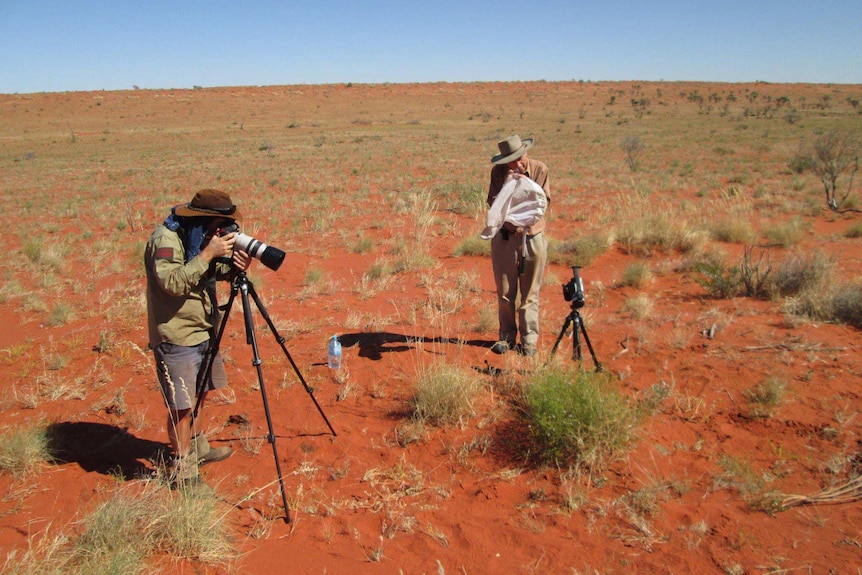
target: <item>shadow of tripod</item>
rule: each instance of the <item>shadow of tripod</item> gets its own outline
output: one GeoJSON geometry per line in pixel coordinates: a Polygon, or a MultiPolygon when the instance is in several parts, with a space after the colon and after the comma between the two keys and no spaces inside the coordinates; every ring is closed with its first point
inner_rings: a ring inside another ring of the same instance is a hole
{"type": "Polygon", "coordinates": [[[579,274],[579,266],[572,266],[573,272],[573,277],[568,284],[563,284],[563,293],[566,300],[571,302],[571,312],[566,318],[545,365],[546,368],[553,358],[568,328],[573,324],[573,350],[572,359],[577,361],[580,368],[583,369],[583,357],[581,339],[582,334],[596,368],[596,372],[602,372],[603,368],[597,358],[591,343],[581,316],[578,310],[585,305],[585,295],[582,281],[579,274]]]}
{"type": "Polygon", "coordinates": [[[247,343],[253,348],[253,364],[256,368],[268,429],[267,441],[271,444],[285,513],[285,522],[290,524],[290,516],[272,421],[269,407],[255,332],[249,295],[255,304],[282,350],[333,436],[337,435],[313,394],[313,389],[308,385],[285,345],[285,338],[280,335],[255,290],[253,284],[244,271],[238,271],[232,276],[230,297],[224,308],[224,314],[216,337],[207,350],[197,382],[197,401],[191,416],[195,420],[203,398],[203,392],[212,373],[212,367],[222,339],[232,306],[238,293],[241,294],[247,343]]]}

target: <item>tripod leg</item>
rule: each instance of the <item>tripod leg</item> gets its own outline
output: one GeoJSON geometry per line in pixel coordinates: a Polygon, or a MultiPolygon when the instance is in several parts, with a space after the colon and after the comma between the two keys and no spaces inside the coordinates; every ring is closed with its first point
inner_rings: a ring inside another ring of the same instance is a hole
{"type": "Polygon", "coordinates": [[[206,386],[212,374],[212,370],[215,358],[218,352],[225,329],[229,315],[237,293],[237,287],[232,287],[231,295],[225,307],[220,326],[216,336],[210,343],[208,347],[197,376],[196,387],[196,400],[195,405],[192,411],[192,424],[197,416],[201,405],[206,386]]]}
{"type": "Polygon", "coordinates": [[[590,341],[585,327],[582,321],[580,321],[579,324],[589,351],[596,367],[596,372],[602,372],[603,368],[598,360],[590,341]]]}
{"type": "Polygon", "coordinates": [[[549,365],[554,356],[565,333],[570,325],[572,320],[571,315],[567,316],[556,340],[553,346],[550,354],[548,359],[545,364],[545,368],[549,365]]]}
{"type": "Polygon", "coordinates": [[[264,409],[268,427],[268,433],[267,440],[271,444],[278,478],[285,512],[285,522],[290,523],[291,519],[283,479],[272,422],[264,381],[260,358],[257,343],[255,336],[250,309],[250,303],[248,298],[249,286],[248,282],[243,282],[240,287],[244,309],[244,316],[246,324],[246,330],[248,342],[252,347],[253,353],[253,364],[256,369],[261,392],[264,409]]]}
{"type": "Polygon", "coordinates": [[[248,289],[252,297],[260,312],[295,372],[298,378],[304,387],[333,436],[337,435],[314,395],[312,388],[308,385],[285,345],[285,339],[280,335],[254,289],[253,285],[248,284],[248,289]]]}
{"type": "Polygon", "coordinates": [[[573,332],[573,349],[572,360],[578,362],[579,367],[582,367],[583,359],[581,342],[580,337],[580,331],[583,326],[579,313],[575,312],[573,332]]]}

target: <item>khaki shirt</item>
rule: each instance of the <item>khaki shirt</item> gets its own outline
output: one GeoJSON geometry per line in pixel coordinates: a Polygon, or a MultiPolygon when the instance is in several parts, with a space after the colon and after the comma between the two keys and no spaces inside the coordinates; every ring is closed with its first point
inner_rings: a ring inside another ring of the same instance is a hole
{"type": "MultiPolygon", "coordinates": [[[[213,326],[213,302],[206,289],[207,283],[212,276],[209,264],[198,255],[186,264],[185,252],[180,236],[161,224],[152,234],[148,242],[144,257],[147,280],[147,300],[149,343],[151,349],[163,342],[185,346],[193,346],[208,340],[213,326]]],[[[213,267],[220,278],[230,274],[231,265],[219,262],[213,267]]]]}
{"type": "MultiPolygon", "coordinates": [[[[545,192],[549,206],[551,201],[551,194],[549,178],[549,171],[546,165],[539,161],[528,157],[525,161],[525,170],[524,174],[542,187],[545,192]]],[[[488,205],[491,206],[505,183],[509,170],[508,166],[504,164],[494,165],[491,171],[491,176],[487,200],[488,205]]],[[[528,235],[534,235],[543,232],[546,227],[546,221],[544,217],[527,229],[528,235]]],[[[516,231],[511,228],[511,224],[506,223],[502,226],[510,231],[516,231]]]]}

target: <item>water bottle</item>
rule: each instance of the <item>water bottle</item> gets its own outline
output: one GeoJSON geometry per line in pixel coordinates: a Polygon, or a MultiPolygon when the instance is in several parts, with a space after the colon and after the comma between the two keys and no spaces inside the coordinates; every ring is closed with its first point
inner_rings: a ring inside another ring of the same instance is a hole
{"type": "Polygon", "coordinates": [[[342,348],[341,344],[338,340],[336,335],[333,335],[329,341],[327,346],[328,354],[328,367],[332,369],[338,369],[341,367],[342,355],[342,348]]]}

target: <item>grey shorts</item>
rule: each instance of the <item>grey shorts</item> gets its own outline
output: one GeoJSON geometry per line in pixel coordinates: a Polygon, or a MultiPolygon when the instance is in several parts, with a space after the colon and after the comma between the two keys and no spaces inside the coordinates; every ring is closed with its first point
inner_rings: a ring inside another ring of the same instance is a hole
{"type": "MultiPolygon", "coordinates": [[[[164,398],[169,409],[179,411],[194,408],[196,401],[196,390],[197,378],[205,354],[210,342],[206,341],[196,346],[190,347],[177,345],[164,342],[158,345],[154,350],[154,355],[159,381],[162,388],[164,398]]],[[[227,381],[222,356],[217,352],[213,362],[210,378],[206,389],[211,390],[226,387],[227,381]]]]}

